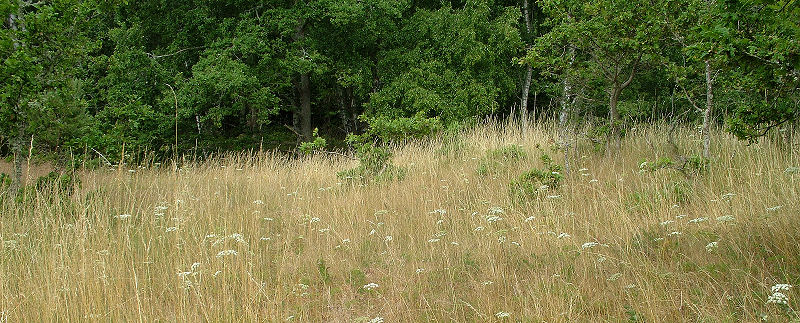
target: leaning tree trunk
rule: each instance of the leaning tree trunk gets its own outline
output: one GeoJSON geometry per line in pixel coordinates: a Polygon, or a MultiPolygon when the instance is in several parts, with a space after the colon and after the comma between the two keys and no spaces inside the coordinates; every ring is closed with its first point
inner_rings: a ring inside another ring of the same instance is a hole
{"type": "Polygon", "coordinates": [[[702,137],[703,143],[703,157],[707,159],[710,158],[710,128],[713,104],[713,85],[712,81],[710,64],[709,60],[705,60],[706,91],[707,89],[706,98],[706,106],[703,115],[702,137]]]}

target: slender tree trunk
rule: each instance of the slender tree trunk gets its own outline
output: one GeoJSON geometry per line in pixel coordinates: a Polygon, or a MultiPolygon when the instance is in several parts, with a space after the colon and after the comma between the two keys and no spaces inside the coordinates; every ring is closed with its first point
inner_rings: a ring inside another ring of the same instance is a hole
{"type": "MultiPolygon", "coordinates": [[[[15,122],[17,129],[17,133],[15,137],[11,139],[12,150],[14,155],[14,176],[11,188],[12,194],[16,194],[22,186],[22,178],[23,164],[25,161],[25,157],[23,153],[23,148],[25,141],[25,130],[26,122],[24,114],[19,104],[19,96],[16,103],[14,106],[15,122]]],[[[7,19],[11,30],[18,31],[18,15],[12,12],[7,19]]],[[[18,50],[22,45],[14,34],[13,45],[14,50],[18,50]]],[[[22,9],[21,5],[19,9],[21,14],[22,9]]]]}
{"type": "Polygon", "coordinates": [[[520,118],[522,121],[523,129],[527,129],[528,117],[528,100],[531,81],[533,69],[531,65],[528,63],[525,82],[523,86],[523,90],[521,99],[520,118]]]}
{"type": "MultiPolygon", "coordinates": [[[[572,85],[567,76],[565,75],[563,82],[563,94],[561,100],[561,109],[559,115],[559,137],[560,145],[564,153],[564,166],[565,174],[569,173],[570,166],[569,155],[569,132],[567,126],[567,122],[569,117],[570,105],[570,101],[569,99],[572,94],[572,85]]],[[[575,47],[570,47],[570,59],[569,66],[573,64],[575,56],[575,47]]]]}
{"type": "Polygon", "coordinates": [[[310,102],[311,98],[310,87],[309,74],[305,73],[301,75],[301,89],[300,87],[301,103],[300,113],[301,133],[305,140],[311,140],[312,136],[311,115],[311,104],[310,102]]]}
{"type": "MultiPolygon", "coordinates": [[[[520,118],[522,122],[523,131],[526,131],[528,124],[528,100],[532,76],[533,69],[531,65],[527,63],[527,68],[525,81],[523,85],[523,89],[521,97],[520,112],[520,118]]],[[[523,15],[525,20],[528,37],[530,37],[531,30],[531,26],[529,14],[529,5],[528,0],[524,0],[523,11],[523,15]]]]}
{"type": "MultiPolygon", "coordinates": [[[[613,141],[614,146],[614,150],[618,151],[620,147],[619,122],[620,117],[619,112],[617,108],[619,96],[621,92],[621,89],[617,83],[614,83],[609,91],[609,114],[608,118],[609,122],[609,141],[613,141]]],[[[610,154],[610,150],[606,151],[610,154]]]]}
{"type": "Polygon", "coordinates": [[[707,159],[710,158],[710,130],[711,120],[713,105],[713,85],[712,81],[710,64],[709,60],[705,60],[706,91],[707,89],[706,98],[706,107],[703,114],[703,124],[702,128],[703,148],[703,157],[707,159]]]}

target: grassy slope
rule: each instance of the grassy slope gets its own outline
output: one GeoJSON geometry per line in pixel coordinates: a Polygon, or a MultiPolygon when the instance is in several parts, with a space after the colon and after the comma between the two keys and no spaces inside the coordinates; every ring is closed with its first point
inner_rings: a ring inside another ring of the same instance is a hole
{"type": "MultiPolygon", "coordinates": [[[[365,321],[379,316],[389,321],[624,321],[638,318],[648,321],[756,321],[765,313],[773,321],[786,320],[779,306],[765,303],[774,283],[800,284],[800,174],[785,173],[787,167],[798,166],[798,155],[765,143],[748,146],[718,132],[714,137],[712,168],[708,174],[688,179],[672,170],[639,173],[639,162],[669,156],[664,130],[653,128],[633,131],[612,158],[594,152],[587,146],[579,146],[562,188],[523,201],[509,194],[509,182],[528,169],[542,166],[536,145],[549,148],[553,131],[486,126],[464,133],[460,141],[413,144],[397,149],[394,163],[410,168],[404,181],[362,185],[341,183],[335,172],[354,166],[354,161],[318,156],[297,162],[269,156],[223,158],[179,170],[140,169],[135,172],[98,171],[83,173],[83,187],[69,199],[40,194],[24,204],[1,203],[0,310],[10,320],[114,318],[129,320],[228,320],[365,321]],[[477,173],[488,151],[511,144],[520,144],[528,156],[519,160],[498,160],[485,175],[477,173]],[[735,220],[723,223],[716,218],[731,214],[735,220]],[[717,240],[717,247],[709,253],[705,246],[717,240]],[[219,255],[223,250],[235,250],[237,255],[219,255]],[[503,220],[486,221],[491,212],[503,220]],[[598,242],[598,246],[583,248],[586,242],[598,242]],[[500,312],[510,313],[509,318],[496,318],[500,312]],[[378,287],[367,291],[367,283],[376,283],[378,287]]],[[[685,149],[699,151],[697,137],[684,130],[677,138],[685,149]]],[[[788,291],[791,308],[800,309],[798,286],[788,291]]],[[[560,164],[561,156],[546,149],[560,164]]]]}

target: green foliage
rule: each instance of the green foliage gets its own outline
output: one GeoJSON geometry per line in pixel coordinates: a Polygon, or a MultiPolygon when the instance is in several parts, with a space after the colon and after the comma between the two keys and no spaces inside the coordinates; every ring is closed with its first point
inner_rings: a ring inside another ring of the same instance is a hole
{"type": "Polygon", "coordinates": [[[401,180],[406,176],[407,168],[396,166],[391,163],[391,153],[388,147],[380,146],[373,142],[366,141],[368,137],[349,135],[347,142],[355,148],[356,158],[360,161],[357,167],[337,173],[337,175],[340,179],[347,180],[373,181],[378,182],[397,180],[401,180]]]}
{"type": "Polygon", "coordinates": [[[556,164],[548,155],[544,154],[541,157],[544,167],[540,169],[532,169],[524,173],[510,183],[509,187],[511,196],[524,199],[530,197],[537,197],[544,192],[555,190],[559,189],[564,178],[561,173],[563,169],[562,165],[556,164]]]}
{"type": "Polygon", "coordinates": [[[677,171],[688,177],[703,174],[707,172],[710,164],[710,160],[698,155],[693,155],[688,157],[684,156],[680,156],[675,160],[663,156],[655,161],[641,161],[639,165],[639,170],[641,173],[648,172],[652,172],[663,169],[672,169],[677,171]]]}
{"type": "Polygon", "coordinates": [[[323,138],[319,136],[319,131],[316,127],[313,132],[314,139],[315,140],[301,143],[297,150],[305,154],[310,154],[315,151],[324,149],[327,145],[327,141],[323,138]]]}
{"type": "Polygon", "coordinates": [[[489,150],[481,161],[477,169],[477,173],[483,176],[496,173],[507,168],[509,166],[527,157],[527,154],[520,145],[512,144],[497,149],[489,150]]]}
{"type": "Polygon", "coordinates": [[[426,118],[424,113],[418,111],[414,116],[410,117],[391,118],[387,116],[372,117],[362,116],[362,120],[368,123],[369,127],[366,133],[367,136],[376,138],[385,143],[401,143],[410,140],[421,139],[440,132],[443,128],[443,124],[438,117],[426,118]]]}

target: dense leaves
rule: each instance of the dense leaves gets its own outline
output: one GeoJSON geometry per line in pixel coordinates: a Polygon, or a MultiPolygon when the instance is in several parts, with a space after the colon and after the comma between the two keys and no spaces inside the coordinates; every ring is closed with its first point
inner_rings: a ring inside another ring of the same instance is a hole
{"type": "Polygon", "coordinates": [[[242,148],[293,148],[301,141],[314,139],[313,130],[341,145],[347,133],[362,133],[399,120],[405,129],[428,129],[427,121],[448,124],[495,114],[505,114],[520,106],[539,110],[538,119],[570,112],[569,120],[609,119],[604,132],[614,136],[624,134],[624,122],[668,117],[693,122],[704,117],[714,123],[727,122],[727,128],[742,139],[755,140],[772,130],[796,123],[800,98],[800,9],[796,2],[760,0],[660,0],[647,6],[619,1],[515,1],[471,0],[467,1],[319,0],[275,1],[177,1],[68,0],[46,1],[11,0],[0,3],[0,75],[0,154],[21,156],[33,141],[35,155],[65,156],[82,152],[114,161],[137,151],[154,151],[161,157],[242,148]]]}

